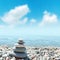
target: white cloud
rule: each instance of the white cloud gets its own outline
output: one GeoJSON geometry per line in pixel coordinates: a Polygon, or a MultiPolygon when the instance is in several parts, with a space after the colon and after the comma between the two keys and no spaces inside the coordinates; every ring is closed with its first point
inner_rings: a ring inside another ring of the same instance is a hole
{"type": "Polygon", "coordinates": [[[10,11],[5,14],[3,14],[5,15],[0,18],[4,21],[2,22],[4,22],[8,24],[14,25],[12,24],[18,24],[18,22],[22,23],[22,24],[27,22],[27,18],[24,18],[24,20],[21,20],[22,18],[30,12],[28,5],[24,5],[16,7],[15,8],[10,10],[10,11]]]}
{"type": "Polygon", "coordinates": [[[18,22],[21,24],[23,24],[27,23],[28,19],[26,16],[22,21],[18,22]]]}
{"type": "Polygon", "coordinates": [[[35,19],[31,19],[30,22],[32,24],[36,23],[36,20],[35,19]]]}
{"type": "Polygon", "coordinates": [[[44,16],[43,14],[42,23],[41,21],[40,26],[42,26],[48,24],[53,24],[54,22],[54,24],[58,22],[58,20],[57,15],[53,14],[49,13],[51,12],[45,11],[44,12],[44,16]]]}

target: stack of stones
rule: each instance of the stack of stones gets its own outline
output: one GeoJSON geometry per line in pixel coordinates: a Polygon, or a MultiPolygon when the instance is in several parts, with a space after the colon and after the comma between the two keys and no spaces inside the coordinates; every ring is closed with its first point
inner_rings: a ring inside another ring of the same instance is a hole
{"type": "Polygon", "coordinates": [[[15,60],[30,60],[27,55],[25,46],[24,45],[24,44],[23,40],[19,40],[17,46],[16,44],[13,50],[13,53],[9,55],[15,57],[15,60]]]}

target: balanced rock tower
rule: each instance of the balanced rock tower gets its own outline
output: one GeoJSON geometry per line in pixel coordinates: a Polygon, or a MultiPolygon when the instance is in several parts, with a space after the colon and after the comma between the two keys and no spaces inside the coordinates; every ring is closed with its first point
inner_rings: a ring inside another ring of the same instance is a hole
{"type": "Polygon", "coordinates": [[[23,40],[19,40],[17,46],[16,44],[13,50],[13,53],[11,54],[10,55],[16,58],[14,59],[16,60],[30,60],[27,55],[25,45],[24,47],[24,43],[23,40]]]}

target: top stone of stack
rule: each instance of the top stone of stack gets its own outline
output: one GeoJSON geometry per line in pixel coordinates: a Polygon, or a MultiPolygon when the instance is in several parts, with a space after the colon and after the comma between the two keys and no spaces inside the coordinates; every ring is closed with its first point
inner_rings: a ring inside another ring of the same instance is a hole
{"type": "Polygon", "coordinates": [[[24,44],[23,40],[19,40],[18,43],[19,44],[24,44]]]}

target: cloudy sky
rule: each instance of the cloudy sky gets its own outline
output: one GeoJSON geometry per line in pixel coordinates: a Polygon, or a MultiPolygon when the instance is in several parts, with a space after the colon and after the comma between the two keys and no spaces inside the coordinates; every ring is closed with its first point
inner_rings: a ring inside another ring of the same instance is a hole
{"type": "Polygon", "coordinates": [[[35,36],[33,35],[48,36],[60,36],[60,0],[56,1],[58,0],[0,0],[0,36],[4,35],[5,36],[15,36],[13,35],[20,36],[33,36],[31,35],[35,36]]]}

